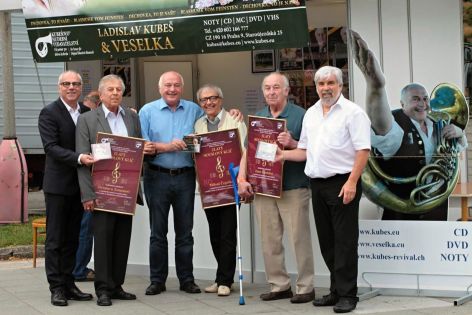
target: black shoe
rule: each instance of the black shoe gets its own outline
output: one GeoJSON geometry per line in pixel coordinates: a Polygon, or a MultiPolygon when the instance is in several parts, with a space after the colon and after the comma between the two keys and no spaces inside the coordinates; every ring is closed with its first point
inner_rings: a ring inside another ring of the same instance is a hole
{"type": "Polygon", "coordinates": [[[264,301],[270,301],[275,300],[292,298],[293,296],[293,294],[290,287],[289,289],[288,289],[284,291],[270,292],[264,293],[260,295],[260,299],[264,301]]]}
{"type": "Polygon", "coordinates": [[[180,286],[180,290],[183,291],[185,291],[187,293],[201,293],[201,291],[199,287],[193,282],[195,281],[189,281],[180,286]]]}
{"type": "Polygon", "coordinates": [[[102,306],[111,306],[112,304],[112,303],[111,299],[109,295],[105,293],[100,293],[102,294],[98,294],[97,305],[102,306]]]}
{"type": "Polygon", "coordinates": [[[156,295],[166,291],[166,289],[165,284],[156,282],[152,282],[148,287],[145,292],[146,295],[156,295]]]}
{"type": "Polygon", "coordinates": [[[303,294],[295,294],[290,300],[291,303],[306,303],[312,301],[314,301],[313,300],[315,296],[315,292],[313,289],[312,292],[307,293],[303,294]]]}
{"type": "Polygon", "coordinates": [[[339,297],[335,293],[331,293],[328,295],[326,295],[319,299],[315,299],[313,302],[313,305],[316,306],[333,306],[339,301],[339,297]]]}
{"type": "Polygon", "coordinates": [[[117,290],[111,295],[111,299],[128,300],[136,300],[136,295],[126,292],[121,288],[117,290]]]}
{"type": "Polygon", "coordinates": [[[66,289],[65,294],[66,298],[69,300],[85,301],[92,300],[92,294],[86,293],[84,293],[78,288],[74,285],[66,289]]]}
{"type": "Polygon", "coordinates": [[[333,308],[333,311],[336,313],[346,313],[350,312],[356,308],[357,302],[355,299],[349,298],[340,298],[333,308]]]}
{"type": "Polygon", "coordinates": [[[55,306],[67,306],[68,304],[66,297],[63,291],[61,290],[56,290],[51,293],[51,304],[55,306]]]}

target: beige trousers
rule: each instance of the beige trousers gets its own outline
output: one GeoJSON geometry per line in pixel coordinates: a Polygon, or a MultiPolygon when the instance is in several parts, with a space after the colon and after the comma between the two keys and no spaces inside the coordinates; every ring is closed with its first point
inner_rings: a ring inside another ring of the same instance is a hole
{"type": "Polygon", "coordinates": [[[266,277],[272,292],[283,291],[291,287],[290,278],[286,270],[284,253],[283,238],[284,229],[288,235],[288,238],[295,255],[298,273],[296,281],[296,294],[304,294],[313,291],[314,269],[314,262],[310,229],[309,208],[309,203],[310,193],[308,188],[303,188],[284,191],[281,199],[257,195],[255,199],[255,209],[260,230],[266,277]]]}

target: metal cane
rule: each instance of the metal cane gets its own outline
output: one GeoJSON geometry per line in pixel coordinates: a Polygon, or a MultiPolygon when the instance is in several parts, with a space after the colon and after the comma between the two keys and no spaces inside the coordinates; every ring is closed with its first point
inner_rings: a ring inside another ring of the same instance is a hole
{"type": "Polygon", "coordinates": [[[240,220],[239,216],[240,206],[240,201],[238,193],[237,182],[236,177],[237,179],[237,174],[239,170],[239,166],[235,168],[233,163],[230,163],[229,168],[230,173],[232,181],[233,188],[237,211],[236,213],[237,221],[237,254],[239,274],[239,282],[240,292],[239,305],[245,305],[245,300],[243,294],[243,287],[242,283],[243,279],[242,268],[242,259],[240,245],[240,220]]]}

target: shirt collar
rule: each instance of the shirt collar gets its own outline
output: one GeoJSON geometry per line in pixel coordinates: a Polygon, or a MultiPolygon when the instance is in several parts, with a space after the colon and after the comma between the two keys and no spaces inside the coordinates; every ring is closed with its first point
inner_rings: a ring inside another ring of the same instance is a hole
{"type": "Polygon", "coordinates": [[[81,109],[78,102],[77,105],[77,106],[75,110],[70,106],[61,98],[60,98],[62,102],[66,108],[68,112],[72,112],[77,111],[80,113],[81,111],[81,109]]]}
{"type": "MultiPolygon", "coordinates": [[[[428,137],[430,137],[433,131],[433,121],[427,117],[425,120],[425,122],[427,129],[428,133],[428,137]]],[[[411,121],[416,128],[418,130],[422,130],[420,124],[415,120],[411,118],[410,119],[411,121]]]]}
{"type": "MultiPolygon", "coordinates": [[[[332,112],[335,108],[340,108],[341,110],[344,106],[345,102],[344,103],[345,99],[344,97],[341,93],[338,99],[335,104],[332,105],[328,113],[332,112]]],[[[322,107],[321,100],[320,100],[314,105],[317,109],[322,110],[322,107]]]]}
{"type": "MultiPolygon", "coordinates": [[[[217,119],[218,117],[218,121],[219,123],[222,119],[224,109],[222,108],[221,110],[216,117],[217,119]]],[[[216,119],[213,121],[210,120],[206,114],[205,117],[208,123],[213,124],[215,124],[216,119]]]]}
{"type": "MultiPolygon", "coordinates": [[[[159,105],[159,109],[161,110],[167,108],[171,109],[170,108],[168,104],[167,104],[163,98],[160,99],[161,101],[159,105]]],[[[182,99],[180,99],[179,103],[176,108],[176,109],[185,107],[183,105],[182,99]]]]}
{"type": "MultiPolygon", "coordinates": [[[[108,117],[109,114],[112,113],[103,103],[101,106],[105,115],[105,117],[108,117]]],[[[120,106],[119,105],[118,113],[122,115],[123,116],[125,116],[125,112],[123,108],[120,106]]]]}
{"type": "MultiPolygon", "coordinates": [[[[276,117],[273,118],[284,118],[288,117],[289,113],[289,107],[290,101],[287,101],[287,102],[284,107],[283,111],[276,117]]],[[[267,117],[273,117],[271,111],[270,107],[271,106],[267,105],[266,106],[264,109],[266,113],[267,117]]]]}

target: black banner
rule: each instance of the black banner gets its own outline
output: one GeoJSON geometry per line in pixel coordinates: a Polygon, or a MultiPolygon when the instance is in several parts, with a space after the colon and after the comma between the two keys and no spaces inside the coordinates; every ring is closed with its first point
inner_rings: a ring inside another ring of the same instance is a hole
{"type": "Polygon", "coordinates": [[[296,47],[306,46],[309,41],[305,1],[289,0],[220,0],[172,1],[160,0],[151,5],[149,1],[137,0],[132,7],[121,0],[89,0],[80,4],[73,10],[69,7],[62,11],[57,7],[40,8],[38,3],[28,9],[24,6],[27,28],[34,59],[38,62],[49,62],[105,59],[158,55],[189,54],[296,47]],[[140,1],[148,3],[140,5],[140,1]]]}

